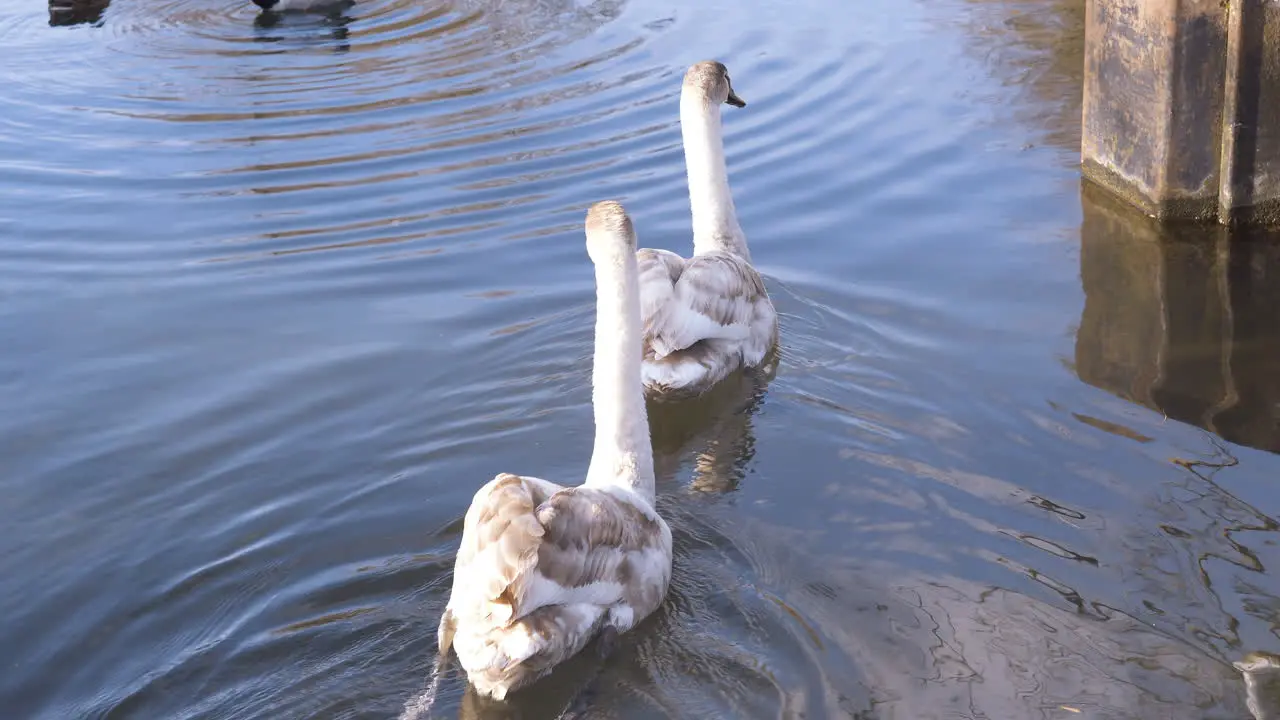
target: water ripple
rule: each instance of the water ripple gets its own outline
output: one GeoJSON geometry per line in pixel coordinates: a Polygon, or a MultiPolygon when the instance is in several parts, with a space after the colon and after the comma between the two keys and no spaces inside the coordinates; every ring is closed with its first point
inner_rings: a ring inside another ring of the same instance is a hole
{"type": "Polygon", "coordinates": [[[112,256],[146,254],[151,263],[199,267],[211,262],[281,258],[308,251],[412,245],[433,254],[459,236],[528,237],[556,207],[546,189],[575,187],[611,163],[597,153],[607,145],[638,153],[661,123],[635,129],[616,121],[671,94],[660,68],[642,69],[627,61],[644,44],[644,36],[620,36],[616,43],[556,61],[554,54],[590,35],[622,12],[619,2],[437,3],[375,0],[327,14],[260,15],[247,1],[210,5],[178,0],[158,4],[117,0],[88,41],[50,53],[49,45],[18,45],[14,67],[24,67],[2,100],[23,123],[24,142],[2,164],[36,205],[74,192],[102,199],[104,217],[113,197],[159,195],[168,207],[115,209],[115,214],[181,214],[185,220],[116,243],[65,241],[90,230],[73,219],[65,230],[16,222],[16,233],[33,239],[58,235],[64,242],[0,248],[5,267],[69,273],[72,258],[95,258],[109,268],[112,256]],[[197,243],[165,241],[164,232],[197,237],[197,243]],[[120,152],[136,155],[140,162],[120,166],[120,152]],[[137,133],[138,123],[155,124],[153,133],[137,133]],[[101,64],[109,73],[83,71],[101,64]]]}

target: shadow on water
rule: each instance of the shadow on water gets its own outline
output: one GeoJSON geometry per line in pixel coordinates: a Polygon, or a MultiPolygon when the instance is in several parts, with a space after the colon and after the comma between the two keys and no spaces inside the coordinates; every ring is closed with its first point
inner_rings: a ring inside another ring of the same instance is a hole
{"type": "Polygon", "coordinates": [[[110,4],[111,0],[49,0],[48,6],[49,12],[49,25],[54,27],[84,24],[100,25],[103,21],[103,16],[110,4]]]}
{"type": "Polygon", "coordinates": [[[1275,234],[1211,227],[1164,227],[1121,204],[1090,184],[1082,183],[1081,274],[1086,300],[1075,343],[1075,371],[1084,382],[1183,422],[1203,428],[1230,442],[1271,452],[1280,452],[1280,283],[1280,239],[1275,234]]]}

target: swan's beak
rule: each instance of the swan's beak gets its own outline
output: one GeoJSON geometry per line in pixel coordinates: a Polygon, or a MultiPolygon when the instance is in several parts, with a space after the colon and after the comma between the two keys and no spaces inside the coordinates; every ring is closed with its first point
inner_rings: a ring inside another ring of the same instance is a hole
{"type": "Polygon", "coordinates": [[[728,104],[735,107],[741,108],[746,106],[746,102],[743,100],[730,88],[726,102],[728,104]]]}

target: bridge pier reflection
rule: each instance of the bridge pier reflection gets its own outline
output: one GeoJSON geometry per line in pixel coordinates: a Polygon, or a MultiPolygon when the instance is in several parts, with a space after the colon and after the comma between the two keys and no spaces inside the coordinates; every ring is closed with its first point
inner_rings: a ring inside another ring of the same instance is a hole
{"type": "Polygon", "coordinates": [[[1082,381],[1181,421],[1204,428],[1233,443],[1280,453],[1280,234],[1215,226],[1160,225],[1085,181],[1082,185],[1081,276],[1086,298],[1075,347],[1076,373],[1082,381]]]}

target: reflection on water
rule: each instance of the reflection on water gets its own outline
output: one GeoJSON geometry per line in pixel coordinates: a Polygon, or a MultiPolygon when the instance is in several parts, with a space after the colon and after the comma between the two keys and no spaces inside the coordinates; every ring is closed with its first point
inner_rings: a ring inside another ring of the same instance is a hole
{"type": "Polygon", "coordinates": [[[1082,183],[1081,276],[1087,300],[1076,337],[1075,368],[1081,380],[1176,419],[1207,429],[1232,443],[1280,453],[1280,304],[1280,242],[1264,233],[1212,227],[1161,227],[1087,183],[1082,183]]]}
{"type": "Polygon", "coordinates": [[[692,459],[694,474],[691,487],[699,491],[725,493],[738,488],[754,455],[755,440],[752,427],[752,415],[759,410],[766,397],[768,384],[776,373],[776,365],[771,361],[763,364],[764,372],[735,372],[710,391],[696,399],[676,404],[652,402],[648,405],[656,473],[660,483],[674,478],[682,464],[692,459]]]}
{"type": "Polygon", "coordinates": [[[1085,1],[1081,0],[965,0],[972,4],[974,12],[966,19],[968,33],[967,42],[972,43],[991,71],[1013,90],[1034,101],[1019,104],[1011,111],[1026,123],[1043,131],[1045,140],[1070,152],[1078,152],[1080,145],[1080,126],[1082,99],[1085,1]]]}
{"type": "MultiPolygon", "coordinates": [[[[693,626],[680,626],[666,613],[655,652],[667,653],[656,667],[707,668],[725,662],[707,644],[705,618],[714,614],[722,634],[736,616],[758,630],[776,625],[766,636],[772,658],[766,682],[744,683],[732,704],[691,705],[689,693],[655,702],[668,717],[832,717],[902,719],[945,717],[943,708],[963,709],[963,717],[1218,718],[1225,720],[1239,704],[1238,680],[1224,663],[1194,650],[1121,609],[1087,598],[1048,577],[1037,578],[1067,599],[1067,607],[1054,608],[1021,593],[946,573],[923,575],[875,558],[858,558],[841,551],[828,529],[791,529],[758,518],[727,514],[717,503],[687,507],[689,501],[669,495],[663,508],[678,529],[680,580],[673,589],[673,606],[712,603],[693,626]]],[[[690,490],[737,489],[755,440],[750,422],[760,396],[742,385],[700,414],[713,430],[680,444],[654,439],[664,465],[674,465],[672,455],[693,459],[690,490]]],[[[753,664],[726,668],[718,678],[683,690],[704,695],[707,687],[726,687],[723,677],[751,677],[753,664]]],[[[736,641],[748,649],[750,633],[736,641]]],[[[636,687],[637,697],[654,698],[636,687]]]]}
{"type": "MultiPolygon", "coordinates": [[[[1094,603],[1087,609],[1075,594],[1075,611],[1052,608],[1021,594],[947,575],[919,576],[898,566],[836,552],[824,530],[784,528],[762,520],[728,516],[707,505],[690,510],[670,503],[663,511],[676,517],[677,539],[695,539],[717,549],[715,553],[695,552],[680,555],[683,581],[673,589],[673,604],[719,602],[713,613],[723,624],[740,615],[751,627],[774,622],[778,630],[766,634],[774,658],[792,643],[793,659],[770,666],[768,680],[727,706],[680,706],[683,712],[672,712],[676,697],[659,704],[668,716],[910,718],[942,717],[942,709],[963,706],[967,717],[1016,718],[1065,713],[1090,717],[1191,717],[1218,709],[1221,698],[1234,692],[1234,679],[1219,662],[1187,652],[1176,642],[1122,612],[1094,603]],[[1172,694],[1161,698],[1140,689],[1160,685],[1172,694]],[[731,591],[716,590],[718,576],[731,591]]],[[[667,455],[693,455],[692,489],[736,489],[752,445],[751,414],[758,396],[742,388],[710,405],[711,432],[667,447],[667,455]]],[[[706,668],[725,662],[705,644],[706,628],[674,625],[658,634],[669,639],[661,667],[706,668]]],[[[720,677],[741,678],[751,667],[728,666],[720,677]]],[[[703,685],[724,687],[723,678],[703,685]]]]}
{"type": "MultiPolygon", "coordinates": [[[[1280,452],[1280,282],[1280,237],[1268,231],[1187,225],[1161,225],[1084,180],[1081,186],[1080,274],[1086,300],[1075,338],[1074,369],[1081,381],[1180,422],[1199,427],[1232,444],[1272,453],[1280,452]]],[[[1228,659],[1259,639],[1242,627],[1257,622],[1273,627],[1280,607],[1277,590],[1265,575],[1280,561],[1274,553],[1280,528],[1274,513],[1256,506],[1233,487],[1231,471],[1241,466],[1240,452],[1213,437],[1206,452],[1169,458],[1187,478],[1150,506],[1162,532],[1173,542],[1195,546],[1203,589],[1191,590],[1175,571],[1154,572],[1167,565],[1163,548],[1133,531],[1125,541],[1135,548],[1135,567],[1144,567],[1151,599],[1144,602],[1167,620],[1171,614],[1158,597],[1173,590],[1205,595],[1217,604],[1235,605],[1221,593],[1236,593],[1241,607],[1234,615],[1196,629],[1228,659]],[[1213,566],[1225,562],[1230,569],[1225,583],[1213,566]]],[[[1268,652],[1253,651],[1233,665],[1244,673],[1248,707],[1256,718],[1280,717],[1276,699],[1276,669],[1268,652]]],[[[1148,444],[1155,439],[1120,425],[1078,415],[1081,420],[1112,433],[1148,444]]],[[[1197,622],[1187,615],[1172,625],[1193,626],[1197,622]]]]}

